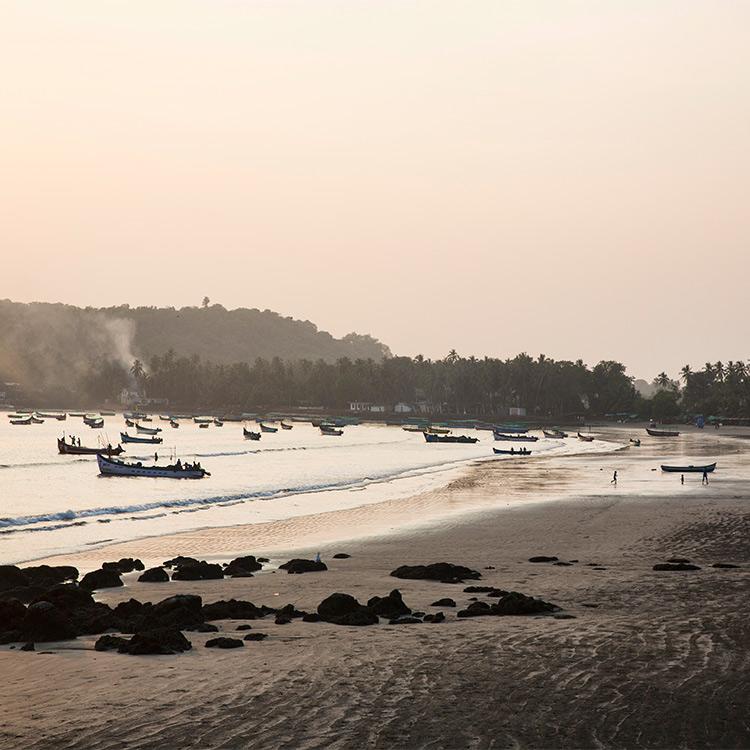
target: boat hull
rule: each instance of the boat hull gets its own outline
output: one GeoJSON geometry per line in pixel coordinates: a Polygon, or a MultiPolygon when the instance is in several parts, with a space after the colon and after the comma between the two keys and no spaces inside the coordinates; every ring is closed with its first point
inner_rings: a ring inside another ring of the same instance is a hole
{"type": "Polygon", "coordinates": [[[126,433],[120,433],[122,443],[154,444],[155,445],[161,444],[164,440],[160,437],[155,436],[147,437],[139,437],[131,436],[126,433]]]}
{"type": "Polygon", "coordinates": [[[661,471],[669,473],[710,473],[714,471],[717,464],[715,462],[711,464],[699,466],[694,465],[682,466],[677,466],[661,465],[661,471]]]}
{"type": "Polygon", "coordinates": [[[646,428],[646,432],[653,437],[676,437],[680,435],[679,431],[669,431],[646,428]]]}
{"type": "Polygon", "coordinates": [[[109,460],[101,454],[96,454],[100,472],[103,476],[120,476],[185,479],[200,479],[210,474],[203,469],[186,469],[178,470],[165,467],[146,467],[109,460]]]}
{"type": "Polygon", "coordinates": [[[257,441],[261,439],[261,433],[257,433],[243,428],[243,435],[245,439],[257,441]]]}
{"type": "Polygon", "coordinates": [[[94,448],[69,444],[62,439],[58,438],[58,453],[64,455],[96,455],[100,453],[108,455],[121,455],[124,451],[121,445],[107,448],[106,447],[94,448]]]}
{"type": "Polygon", "coordinates": [[[500,455],[523,456],[530,456],[532,452],[528,450],[524,449],[518,450],[519,451],[500,449],[492,447],[494,454],[500,455]]]}
{"type": "Polygon", "coordinates": [[[538,441],[538,437],[534,436],[515,434],[511,435],[499,433],[493,433],[494,439],[497,441],[529,442],[534,442],[538,441]]]}
{"type": "Polygon", "coordinates": [[[427,433],[423,433],[425,438],[426,442],[431,443],[469,444],[473,444],[478,442],[478,438],[466,436],[440,435],[427,433]]]}

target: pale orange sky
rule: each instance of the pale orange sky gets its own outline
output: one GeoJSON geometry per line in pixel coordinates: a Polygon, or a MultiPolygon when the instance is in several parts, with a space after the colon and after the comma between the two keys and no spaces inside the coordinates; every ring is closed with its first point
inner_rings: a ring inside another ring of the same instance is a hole
{"type": "Polygon", "coordinates": [[[709,0],[483,1],[231,0],[0,0],[0,241],[3,263],[0,297],[88,304],[198,305],[204,294],[227,307],[260,307],[312,321],[333,333],[372,333],[400,353],[441,357],[453,346],[462,354],[506,356],[522,351],[560,358],[621,359],[637,377],[651,377],[664,367],[674,376],[682,363],[747,357],[750,130],[750,3],[709,0]]]}

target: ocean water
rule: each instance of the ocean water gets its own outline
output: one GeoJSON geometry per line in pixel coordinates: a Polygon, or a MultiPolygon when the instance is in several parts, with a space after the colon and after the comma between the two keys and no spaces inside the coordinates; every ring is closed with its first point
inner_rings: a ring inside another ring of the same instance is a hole
{"type": "MultiPolygon", "coordinates": [[[[309,424],[295,422],[293,430],[264,433],[260,442],[245,440],[239,422],[201,430],[193,422],[181,421],[178,430],[155,418],[150,426],[163,428],[164,443],[160,446],[126,445],[125,459],[152,462],[155,449],[162,464],[175,455],[187,461],[199,460],[212,476],[201,480],[99,476],[95,456],[62,456],[57,453],[56,440],[65,431],[81,438],[82,445],[117,444],[120,431],[126,430],[122,416],[106,417],[104,430],[93,430],[71,416],[64,423],[49,419],[40,425],[11,426],[4,414],[0,420],[0,563],[18,562],[83,549],[87,546],[210,527],[274,521],[296,516],[335,510],[417,494],[438,487],[476,460],[506,460],[493,454],[492,445],[507,448],[510,443],[496,443],[488,431],[459,430],[456,434],[471,434],[481,439],[475,445],[427,444],[422,435],[383,425],[359,425],[345,428],[343,437],[324,436],[309,424]]],[[[617,443],[598,440],[587,444],[574,438],[565,441],[542,439],[526,446],[537,456],[575,454],[618,449],[617,443]]]]}

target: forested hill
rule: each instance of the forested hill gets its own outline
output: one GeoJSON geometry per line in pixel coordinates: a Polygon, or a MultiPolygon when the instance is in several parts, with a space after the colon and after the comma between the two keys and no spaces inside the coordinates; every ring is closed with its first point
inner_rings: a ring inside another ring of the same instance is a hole
{"type": "Polygon", "coordinates": [[[27,304],[0,300],[0,378],[36,388],[72,380],[99,358],[116,360],[129,367],[135,357],[146,361],[171,349],[178,355],[189,356],[196,354],[215,363],[252,362],[259,357],[270,359],[277,357],[290,361],[302,359],[333,361],[343,357],[380,360],[390,355],[389,348],[368,335],[350,334],[338,340],[310,322],[295,320],[267,310],[245,309],[228,310],[221,306],[173,308],[138,307],[83,308],[62,304],[35,303],[27,304]]]}

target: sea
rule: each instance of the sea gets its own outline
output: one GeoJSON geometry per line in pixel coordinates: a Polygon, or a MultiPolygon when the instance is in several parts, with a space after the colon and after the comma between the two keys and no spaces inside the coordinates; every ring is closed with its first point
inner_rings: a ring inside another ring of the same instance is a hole
{"type": "MultiPolygon", "coordinates": [[[[309,423],[295,422],[292,430],[264,433],[258,442],[244,439],[242,423],[229,422],[203,430],[191,420],[180,421],[177,430],[157,417],[147,426],[162,428],[163,444],[157,446],[128,444],[122,458],[152,464],[156,452],[162,465],[176,460],[198,461],[211,475],[201,480],[100,476],[95,456],[58,455],[57,437],[75,435],[84,446],[117,445],[121,431],[135,435],[135,428],[127,428],[122,415],[106,417],[103,430],[91,429],[78,418],[14,427],[3,414],[0,418],[0,564],[16,563],[82,550],[96,545],[205,528],[277,521],[303,515],[338,510],[415,495],[442,486],[474,462],[509,460],[493,454],[493,446],[507,448],[512,444],[495,442],[490,431],[458,430],[453,432],[480,438],[476,444],[428,444],[420,433],[407,432],[396,426],[362,424],[345,427],[343,436],[326,436],[309,423]]],[[[622,446],[597,439],[590,443],[573,440],[544,439],[524,444],[535,456],[575,454],[613,450],[622,446]]],[[[248,429],[258,430],[255,422],[247,422],[248,429]]]]}

